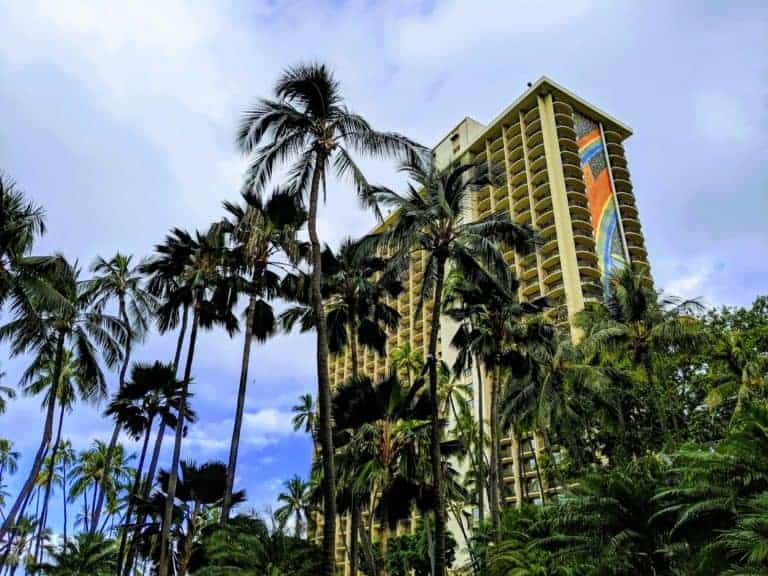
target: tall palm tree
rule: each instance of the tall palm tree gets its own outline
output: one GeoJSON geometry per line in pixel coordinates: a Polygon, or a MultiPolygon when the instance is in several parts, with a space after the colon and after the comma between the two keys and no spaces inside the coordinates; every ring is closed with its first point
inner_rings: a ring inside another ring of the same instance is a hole
{"type": "MultiPolygon", "coordinates": [[[[95,275],[90,285],[96,299],[95,304],[100,308],[104,308],[115,299],[118,307],[118,317],[125,327],[126,333],[122,363],[119,373],[118,391],[124,387],[133,344],[142,340],[148,329],[155,307],[154,297],[144,288],[140,265],[132,265],[132,257],[117,252],[109,261],[98,256],[91,268],[95,275]]],[[[108,468],[120,434],[120,423],[116,421],[110,440],[106,463],[108,468]]],[[[92,529],[98,527],[104,501],[104,494],[100,492],[93,512],[92,529]]]]}
{"type": "MultiPolygon", "coordinates": [[[[147,500],[152,487],[159,455],[158,438],[162,439],[165,428],[174,429],[177,422],[176,411],[183,384],[176,378],[175,367],[157,362],[151,365],[134,365],[131,382],[126,388],[124,394],[116,400],[110,408],[129,420],[136,419],[139,424],[146,422],[142,452],[137,470],[137,475],[131,494],[124,521],[125,528],[121,537],[119,555],[119,563],[126,575],[131,573],[131,568],[142,524],[146,521],[146,515],[140,513],[136,520],[131,543],[126,555],[125,550],[127,535],[133,511],[137,503],[147,500]],[[146,450],[155,420],[159,421],[157,429],[155,446],[146,476],[141,478],[142,463],[146,456],[146,450]]],[[[196,415],[189,405],[189,401],[192,395],[188,393],[184,408],[185,420],[190,423],[196,421],[196,415]]]]}
{"type": "Polygon", "coordinates": [[[292,270],[301,254],[301,246],[296,240],[296,232],[303,225],[305,214],[295,195],[277,190],[265,204],[258,195],[244,194],[245,206],[240,206],[226,201],[224,205],[229,217],[221,223],[232,244],[229,260],[229,272],[235,274],[238,280],[238,288],[249,298],[245,316],[244,341],[237,401],[228,463],[227,488],[223,501],[221,521],[225,524],[229,517],[246,395],[250,353],[253,341],[263,342],[275,333],[276,323],[270,300],[278,295],[280,287],[280,273],[292,270]]]}
{"type": "Polygon", "coordinates": [[[309,484],[304,481],[301,477],[295,475],[288,480],[284,482],[285,492],[281,492],[276,499],[282,504],[279,508],[275,510],[275,517],[283,528],[291,517],[293,517],[294,523],[294,533],[296,538],[300,538],[303,533],[304,523],[304,518],[308,519],[307,513],[308,507],[308,494],[309,484]]]}
{"type": "Polygon", "coordinates": [[[71,412],[75,403],[78,399],[85,402],[97,402],[106,395],[106,388],[103,381],[87,379],[69,350],[65,350],[57,383],[53,380],[56,369],[54,358],[47,358],[42,365],[35,367],[30,375],[30,381],[25,385],[23,390],[26,395],[37,395],[44,394],[43,408],[54,396],[59,405],[57,431],[50,455],[46,458],[47,465],[39,480],[44,488],[44,494],[41,515],[39,519],[35,555],[37,561],[42,550],[42,538],[47,522],[49,500],[53,484],[57,483],[55,471],[59,465],[63,423],[66,410],[71,412]]]}
{"type": "MultiPolygon", "coordinates": [[[[121,347],[125,340],[125,330],[119,319],[94,308],[93,296],[86,283],[79,279],[79,269],[59,257],[53,265],[49,276],[27,285],[27,297],[14,297],[14,316],[8,323],[0,327],[0,340],[11,342],[10,350],[13,356],[31,352],[35,355],[22,377],[22,384],[30,381],[44,364],[53,361],[52,382],[59,382],[64,364],[66,350],[71,350],[83,381],[94,383],[97,389],[105,388],[105,379],[99,363],[99,350],[106,367],[114,367],[121,357],[121,347]]],[[[0,540],[5,538],[28,500],[42,466],[51,441],[57,398],[53,393],[47,403],[42,439],[26,480],[0,529],[0,540]]]]}
{"type": "MultiPolygon", "coordinates": [[[[500,475],[501,465],[500,444],[501,436],[500,403],[503,379],[512,369],[520,366],[520,352],[515,345],[524,313],[538,311],[545,303],[537,301],[529,304],[520,304],[515,296],[516,281],[504,287],[489,279],[481,279],[477,281],[459,280],[454,283],[452,296],[459,304],[448,307],[447,314],[461,323],[451,342],[458,352],[453,369],[455,374],[460,375],[470,368],[473,359],[480,361],[491,380],[490,409],[490,428],[491,450],[489,473],[489,491],[491,522],[498,536],[499,517],[503,496],[503,480],[500,475]]],[[[521,497],[518,493],[518,506],[521,497]]]]}
{"type": "Polygon", "coordinates": [[[0,307],[4,304],[8,296],[15,290],[20,276],[25,277],[34,276],[38,265],[47,260],[28,256],[37,237],[45,234],[45,213],[43,209],[26,198],[24,193],[16,187],[15,182],[0,172],[0,307]]]}
{"type": "Polygon", "coordinates": [[[439,170],[432,157],[415,157],[400,167],[413,180],[403,195],[382,187],[369,190],[370,201],[392,208],[396,213],[393,222],[383,231],[369,235],[365,241],[371,248],[386,247],[395,255],[395,261],[404,266],[413,258],[426,257],[420,298],[423,303],[431,294],[432,306],[431,323],[427,359],[430,394],[432,401],[431,431],[432,452],[431,457],[434,486],[435,530],[435,576],[443,576],[445,572],[445,511],[442,481],[442,461],[440,453],[441,429],[438,401],[438,367],[437,350],[444,283],[448,267],[453,266],[469,279],[494,276],[506,280],[501,286],[509,283],[509,269],[498,246],[526,251],[533,247],[533,234],[531,230],[512,221],[507,212],[498,212],[476,221],[469,220],[466,209],[472,194],[483,182],[473,175],[473,165],[467,165],[439,170]]]}
{"type": "Polygon", "coordinates": [[[185,414],[197,337],[199,328],[209,329],[217,325],[223,325],[230,335],[237,331],[238,321],[232,310],[236,296],[231,280],[224,272],[227,251],[225,238],[221,226],[213,226],[205,233],[197,233],[192,254],[182,274],[183,282],[192,294],[192,321],[181,391],[176,409],[177,419],[176,423],[172,461],[169,472],[167,496],[165,503],[160,544],[160,559],[159,570],[160,576],[167,576],[169,568],[168,555],[168,545],[179,466],[185,418],[185,414]]]}
{"type": "MultiPolygon", "coordinates": [[[[182,350],[188,327],[189,311],[193,301],[192,286],[186,281],[185,274],[197,245],[191,234],[178,228],[173,228],[163,242],[155,246],[153,257],[141,265],[141,272],[147,276],[147,290],[159,300],[155,321],[160,334],[164,334],[179,327],[172,367],[174,378],[177,374],[181,359],[182,350]]],[[[154,480],[166,426],[160,426],[155,441],[144,490],[142,497],[147,497],[154,480]]]]}
{"type": "Polygon", "coordinates": [[[109,405],[106,414],[114,417],[133,439],[138,440],[143,437],[139,459],[136,469],[136,475],[128,500],[128,506],[123,519],[123,529],[121,534],[118,564],[123,560],[135,503],[139,495],[146,457],[153,426],[157,417],[161,418],[160,426],[164,427],[168,422],[175,426],[175,417],[172,413],[171,406],[177,399],[181,386],[175,377],[173,367],[159,362],[152,364],[133,364],[131,371],[131,378],[116,395],[109,405]]]}
{"type": "Polygon", "coordinates": [[[69,480],[69,469],[76,460],[76,454],[69,439],[66,439],[61,442],[59,450],[58,465],[57,475],[61,479],[60,484],[62,495],[62,534],[64,543],[68,542],[68,508],[69,498],[68,494],[69,480]]]}
{"type": "Polygon", "coordinates": [[[331,171],[341,178],[351,178],[359,192],[369,187],[362,172],[353,159],[352,152],[375,157],[389,157],[411,153],[415,147],[408,139],[396,134],[377,132],[360,116],[347,109],[338,83],[325,65],[309,64],[286,69],[274,87],[274,99],[263,99],[244,114],[237,136],[237,142],[242,152],[250,158],[245,185],[248,190],[259,193],[266,189],[275,169],[289,165],[289,188],[309,202],[307,227],[312,249],[312,306],[317,324],[317,340],[319,432],[323,463],[324,517],[323,547],[325,561],[322,575],[331,576],[335,568],[335,479],[330,408],[331,396],[328,372],[328,335],[322,293],[322,245],[317,229],[317,219],[320,197],[325,195],[325,183],[331,171]]]}

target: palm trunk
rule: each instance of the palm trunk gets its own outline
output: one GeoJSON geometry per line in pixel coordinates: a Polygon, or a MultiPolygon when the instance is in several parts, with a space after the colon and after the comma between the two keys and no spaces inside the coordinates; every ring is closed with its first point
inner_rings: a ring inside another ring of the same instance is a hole
{"type": "MultiPolygon", "coordinates": [[[[62,402],[60,406],[59,415],[59,419],[56,436],[51,453],[47,472],[47,476],[43,501],[42,513],[39,524],[34,554],[34,558],[37,563],[41,562],[41,551],[43,534],[47,521],[47,517],[56,459],[61,440],[62,429],[65,410],[65,404],[62,402]]],[[[52,393],[58,393],[58,384],[52,393]]]]}
{"type": "Polygon", "coordinates": [[[322,576],[333,576],[335,572],[336,487],[331,414],[331,396],[328,372],[328,334],[321,289],[322,283],[322,249],[317,230],[317,218],[319,194],[326,158],[324,154],[318,152],[312,179],[310,194],[308,228],[312,249],[312,306],[316,321],[317,343],[318,398],[319,412],[319,431],[322,454],[324,522],[323,527],[323,557],[322,576]]]}
{"type": "MultiPolygon", "coordinates": [[[[126,338],[125,353],[119,374],[118,390],[122,390],[125,384],[126,376],[131,356],[132,334],[125,304],[125,297],[122,293],[119,297],[119,316],[121,320],[126,328],[126,338]]],[[[121,423],[116,420],[105,457],[104,468],[104,483],[109,477],[111,465],[121,429],[121,423]]],[[[92,511],[93,515],[91,529],[95,531],[98,526],[103,507],[105,495],[106,484],[102,486],[97,486],[97,492],[98,496],[92,511]]]]}
{"type": "MultiPolygon", "coordinates": [[[[349,552],[350,560],[350,576],[357,576],[357,565],[357,533],[360,522],[360,511],[357,499],[353,493],[351,504],[350,548],[349,552]]],[[[349,334],[351,355],[352,373],[353,380],[357,381],[359,376],[357,331],[353,324],[349,334]]]]}
{"type": "Polygon", "coordinates": [[[501,500],[500,491],[500,475],[499,470],[500,452],[500,448],[498,408],[499,384],[500,375],[498,365],[493,371],[493,379],[491,385],[490,412],[491,454],[490,461],[489,496],[490,504],[489,502],[491,520],[495,541],[499,542],[501,536],[500,531],[500,504],[501,500]]]}
{"type": "MultiPolygon", "coordinates": [[[[0,541],[8,540],[8,547],[12,543],[13,535],[9,533],[16,522],[17,515],[23,512],[22,508],[32,491],[44,461],[45,456],[52,437],[56,400],[56,395],[52,394],[47,409],[42,438],[31,468],[27,478],[24,484],[0,529],[0,541]]],[[[62,366],[64,347],[64,334],[60,333],[58,337],[53,381],[58,382],[60,378],[62,366]]]]}
{"type": "Polygon", "coordinates": [[[429,367],[431,408],[430,451],[434,493],[433,500],[435,519],[435,565],[434,576],[445,576],[445,513],[442,474],[441,443],[441,431],[439,409],[437,359],[437,346],[440,327],[440,316],[445,269],[445,260],[442,256],[437,259],[437,272],[434,291],[428,357],[429,367]]]}
{"type": "Polygon", "coordinates": [[[67,466],[66,461],[63,461],[62,466],[62,492],[63,514],[63,536],[64,546],[66,547],[68,540],[68,511],[67,488],[67,466]]]}
{"type": "Polygon", "coordinates": [[[235,416],[231,441],[226,478],[226,487],[222,505],[221,518],[221,523],[226,524],[228,520],[232,502],[232,496],[239,446],[244,410],[247,388],[247,383],[253,326],[255,306],[255,298],[251,296],[246,315],[246,323],[239,385],[235,416]]]}
{"type": "MultiPolygon", "coordinates": [[[[153,450],[153,454],[144,484],[142,490],[142,498],[145,499],[149,496],[153,483],[158,463],[164,437],[166,425],[162,417],[161,418],[153,450]]],[[[176,377],[181,359],[181,355],[186,334],[188,322],[188,316],[189,308],[186,304],[183,308],[181,323],[177,340],[173,364],[173,369],[174,377],[176,377]]],[[[136,547],[140,533],[141,527],[146,519],[147,514],[143,513],[138,519],[132,538],[124,568],[124,575],[129,576],[135,555],[136,547]]]]}
{"type": "Polygon", "coordinates": [[[119,552],[117,560],[117,570],[116,574],[121,574],[121,569],[127,543],[127,537],[134,507],[140,491],[141,487],[143,468],[146,457],[149,442],[154,421],[154,414],[150,417],[146,430],[139,461],[136,469],[134,482],[130,492],[128,504],[124,519],[120,542],[119,552]]]}
{"type": "Polygon", "coordinates": [[[360,510],[357,498],[353,494],[351,504],[350,537],[349,555],[350,565],[350,576],[357,576],[358,535],[360,524],[360,510]]]}
{"type": "Polygon", "coordinates": [[[161,534],[159,576],[168,576],[169,570],[169,537],[177,482],[184,423],[184,417],[192,366],[199,323],[199,316],[200,296],[198,296],[195,303],[191,330],[181,394],[178,402],[173,455],[169,473],[168,488],[164,510],[161,534]]]}

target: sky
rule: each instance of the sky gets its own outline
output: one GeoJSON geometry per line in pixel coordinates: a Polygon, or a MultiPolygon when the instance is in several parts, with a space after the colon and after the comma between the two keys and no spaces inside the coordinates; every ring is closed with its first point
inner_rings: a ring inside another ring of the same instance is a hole
{"type": "MultiPolygon", "coordinates": [[[[244,162],[234,146],[234,132],[243,110],[268,94],[281,69],[300,62],[323,61],[334,69],[349,104],[377,128],[401,132],[431,146],[466,115],[487,123],[526,89],[526,85],[544,74],[634,128],[625,146],[655,281],[666,293],[699,298],[708,305],[748,305],[768,282],[768,173],[765,168],[768,89],[768,5],[760,1],[634,1],[404,0],[400,2],[292,0],[119,2],[0,0],[0,168],[47,210],[48,234],[37,244],[36,253],[61,252],[87,270],[96,255],[108,257],[119,251],[144,258],[170,227],[203,228],[222,215],[221,201],[238,199],[244,162]]],[[[300,394],[315,390],[312,336],[282,335],[253,349],[237,485],[247,491],[248,506],[260,510],[272,505],[283,481],[294,474],[307,475],[311,449],[308,439],[290,428],[291,408],[300,394]]],[[[242,341],[216,331],[202,335],[194,366],[193,404],[200,417],[184,442],[182,458],[198,461],[226,460],[240,364],[242,341]]],[[[18,397],[0,417],[0,437],[11,438],[24,456],[7,489],[13,493],[22,481],[43,429],[39,398],[18,397]]],[[[359,208],[348,185],[331,182],[319,229],[329,243],[364,233],[375,221],[359,208]]],[[[82,406],[65,420],[64,433],[79,450],[108,435],[112,424],[100,414],[104,406],[82,406]]],[[[135,354],[137,360],[171,360],[174,338],[151,335],[135,354]]],[[[9,358],[6,346],[0,347],[4,384],[14,385],[29,359],[9,358]]],[[[390,164],[363,162],[370,179],[392,185],[401,183],[390,164]]],[[[51,519],[56,530],[61,504],[55,495],[51,519]]]]}

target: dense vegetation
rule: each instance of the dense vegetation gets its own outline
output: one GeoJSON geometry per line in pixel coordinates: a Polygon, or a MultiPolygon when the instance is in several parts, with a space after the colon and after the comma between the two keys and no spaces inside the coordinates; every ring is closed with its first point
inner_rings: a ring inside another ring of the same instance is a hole
{"type": "Polygon", "coordinates": [[[323,65],[290,68],[277,82],[274,95],[245,113],[236,141],[249,161],[241,203],[224,203],[225,215],[202,232],[173,228],[150,257],[139,261],[125,254],[96,258],[89,274],[60,255],[36,256],[34,243],[45,231],[45,213],[5,176],[0,179],[0,339],[28,364],[17,386],[0,385],[0,413],[11,410],[17,391],[41,398],[41,438],[36,454],[20,454],[9,439],[0,439],[0,571],[53,574],[208,574],[331,575],[336,569],[336,526],[343,522],[342,559],[352,575],[444,575],[448,569],[479,575],[768,574],[768,298],[758,297],[751,308],[704,310],[697,302],[681,301],[655,292],[645,269],[617,269],[601,303],[591,303],[567,326],[553,324],[551,301],[519,302],[516,280],[501,254],[510,247],[522,252],[536,250],[536,233],[500,212],[475,222],[463,210],[481,182],[470,164],[437,169],[429,153],[403,136],[376,131],[346,107],[338,85],[323,65]],[[289,478],[269,519],[232,511],[246,499],[235,480],[252,345],[294,327],[317,334],[317,393],[299,398],[293,424],[313,439],[314,466],[308,478],[289,478]],[[194,361],[199,330],[217,330],[244,340],[228,462],[197,462],[183,451],[185,431],[195,423],[194,361]],[[328,178],[350,180],[363,206],[398,214],[377,232],[332,249],[322,245],[315,226],[328,178]],[[404,272],[414,255],[424,256],[420,303],[429,334],[425,355],[389,339],[400,318],[392,302],[402,292],[404,272]],[[83,403],[97,403],[114,422],[112,435],[77,453],[63,433],[64,422],[83,403]],[[370,185],[353,154],[397,160],[410,182],[404,193],[370,185]],[[152,328],[175,339],[174,357],[139,364],[131,358],[152,328]],[[350,380],[331,391],[328,375],[329,355],[350,352],[350,380]],[[389,374],[380,382],[364,372],[362,356],[370,350],[391,360],[389,374]],[[441,315],[459,326],[449,343],[457,353],[453,366],[440,360],[441,315]],[[472,374],[489,390],[487,419],[477,419],[469,381],[472,374]],[[24,457],[29,472],[14,495],[5,490],[24,457]],[[48,521],[53,494],[63,502],[63,528],[48,521]],[[164,436],[174,440],[170,462],[160,462],[164,436]],[[119,442],[122,433],[141,448],[133,455],[119,442]]]}

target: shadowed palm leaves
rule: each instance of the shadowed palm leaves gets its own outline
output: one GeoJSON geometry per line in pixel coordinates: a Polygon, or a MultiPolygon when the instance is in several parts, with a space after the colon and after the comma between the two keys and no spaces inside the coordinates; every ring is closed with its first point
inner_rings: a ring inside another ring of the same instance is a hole
{"type": "MultiPolygon", "coordinates": [[[[331,171],[338,177],[351,179],[359,193],[367,189],[368,184],[353,158],[352,153],[381,158],[411,154],[415,148],[414,144],[400,135],[374,131],[363,118],[347,109],[339,86],[327,66],[311,64],[287,69],[275,84],[274,99],[264,99],[244,114],[237,136],[238,146],[250,160],[245,183],[245,189],[259,193],[265,189],[276,169],[288,165],[288,188],[307,201],[308,213],[307,227],[312,248],[311,302],[317,327],[319,438],[322,447],[324,494],[324,576],[330,576],[334,573],[335,535],[335,481],[330,410],[331,395],[328,377],[328,336],[322,294],[322,246],[317,230],[317,216],[321,192],[324,198],[326,181],[331,171]]],[[[365,206],[373,205],[362,195],[365,206]]]]}
{"type": "Polygon", "coordinates": [[[225,235],[221,226],[214,225],[204,234],[198,232],[195,239],[191,244],[191,250],[185,253],[188,257],[182,265],[178,287],[172,292],[180,297],[182,303],[187,296],[191,294],[192,321],[181,391],[176,409],[177,421],[175,432],[173,453],[169,476],[161,538],[159,571],[161,576],[168,576],[169,563],[166,558],[178,469],[180,459],[185,417],[184,407],[187,401],[198,331],[200,327],[209,329],[218,325],[223,326],[230,335],[238,330],[238,321],[232,310],[237,298],[236,279],[226,274],[228,254],[225,235]]]}
{"type": "MultiPolygon", "coordinates": [[[[80,281],[78,268],[69,264],[62,258],[58,258],[51,266],[50,275],[27,285],[24,297],[14,297],[13,319],[0,328],[0,340],[11,341],[11,354],[15,356],[26,353],[34,353],[34,358],[22,377],[22,383],[27,382],[48,362],[53,362],[53,382],[59,381],[65,358],[65,350],[71,350],[82,380],[100,389],[105,388],[105,380],[98,359],[99,350],[107,367],[113,367],[121,358],[121,346],[125,340],[125,329],[119,319],[93,308],[93,296],[86,283],[80,281]]],[[[0,540],[4,539],[25,506],[50,445],[57,396],[52,395],[47,405],[43,434],[38,451],[33,460],[29,475],[0,530],[0,540]]]]}
{"type": "Polygon", "coordinates": [[[23,192],[17,188],[14,182],[0,172],[0,308],[4,304],[9,294],[23,287],[24,280],[34,276],[38,270],[39,265],[48,259],[28,257],[37,236],[41,236],[45,231],[45,214],[42,208],[27,200],[23,192]]]}
{"type": "MultiPolygon", "coordinates": [[[[123,522],[123,528],[120,541],[119,562],[123,562],[128,533],[136,500],[142,491],[142,476],[152,430],[156,419],[160,420],[158,432],[166,426],[173,428],[176,424],[176,417],[174,411],[181,393],[181,383],[175,378],[173,366],[156,362],[152,364],[134,364],[131,371],[131,378],[117,394],[110,404],[106,413],[114,418],[117,423],[135,440],[143,439],[135,476],[123,522]]],[[[148,475],[143,492],[149,492],[151,479],[148,475]]],[[[186,420],[194,421],[194,414],[187,409],[186,420]]],[[[152,464],[156,465],[158,454],[153,454],[152,464]]]]}
{"type": "MultiPolygon", "coordinates": [[[[430,493],[424,482],[430,475],[428,467],[429,436],[428,426],[431,403],[426,394],[416,395],[417,388],[405,389],[394,374],[374,385],[368,377],[351,380],[336,391],[333,402],[333,415],[338,431],[335,441],[338,445],[340,484],[348,494],[349,506],[352,515],[352,532],[358,530],[363,538],[367,563],[375,562],[368,536],[371,527],[363,531],[360,523],[360,511],[368,498],[369,522],[378,517],[391,529],[399,519],[407,518],[414,502],[423,510],[429,509],[430,493]]],[[[350,551],[351,558],[356,558],[357,534],[351,540],[354,549],[350,551]]],[[[382,529],[382,539],[386,538],[387,531],[382,529]]]]}
{"type": "MultiPolygon", "coordinates": [[[[364,255],[350,239],[345,239],[336,254],[327,247],[323,254],[323,293],[329,339],[329,351],[333,354],[339,354],[349,345],[352,365],[352,378],[358,378],[360,369],[359,346],[370,348],[382,356],[386,353],[387,331],[398,327],[399,313],[386,302],[387,298],[396,298],[402,291],[402,284],[386,271],[386,263],[384,259],[364,255]]],[[[309,301],[307,276],[288,277],[285,283],[287,292],[302,304],[286,310],[281,316],[284,326],[289,331],[298,320],[303,332],[315,328],[314,316],[309,301]]]]}
{"type": "MultiPolygon", "coordinates": [[[[168,558],[173,564],[170,570],[177,574],[185,574],[193,555],[195,545],[205,524],[216,521],[226,489],[226,467],[223,463],[215,462],[206,463],[199,466],[190,462],[181,462],[175,494],[172,503],[171,521],[168,529],[169,539],[168,558]]],[[[142,525],[141,538],[144,544],[146,556],[151,557],[156,564],[161,560],[161,551],[155,543],[161,531],[165,508],[170,497],[168,490],[171,475],[165,471],[158,473],[159,489],[150,499],[142,505],[155,521],[142,525]]],[[[239,491],[232,494],[234,505],[244,501],[245,492],[239,491]]]]}
{"type": "MultiPolygon", "coordinates": [[[[132,265],[132,257],[118,253],[109,260],[98,257],[92,266],[92,271],[95,275],[90,284],[94,294],[97,309],[102,310],[114,300],[117,302],[119,318],[125,328],[126,334],[123,357],[118,380],[118,391],[124,387],[133,344],[142,340],[147,331],[156,305],[154,297],[143,288],[143,278],[140,271],[141,267],[132,265]]],[[[92,531],[98,527],[104,501],[104,494],[99,493],[91,522],[92,531]]],[[[110,440],[106,463],[108,467],[120,433],[120,422],[116,422],[110,440]]]]}
{"type": "MultiPolygon", "coordinates": [[[[517,287],[514,281],[505,286],[488,278],[480,278],[473,282],[459,277],[452,284],[450,297],[458,303],[448,308],[447,313],[460,324],[451,342],[458,352],[453,369],[456,375],[462,375],[471,368],[472,360],[477,359],[491,379],[490,409],[490,428],[491,450],[489,476],[489,496],[492,525],[498,534],[500,509],[503,497],[503,481],[500,475],[501,464],[500,447],[501,434],[500,405],[503,380],[518,377],[525,367],[518,344],[522,330],[523,315],[541,310],[544,303],[520,304],[514,295],[517,287]]],[[[518,433],[513,426],[513,435],[518,433]]]]}
{"type": "Polygon", "coordinates": [[[245,317],[244,340],[240,377],[228,466],[227,488],[222,507],[222,522],[226,523],[229,516],[247,388],[247,381],[251,346],[253,341],[264,342],[275,332],[276,323],[270,300],[278,295],[280,287],[280,273],[293,269],[303,251],[301,244],[296,241],[296,232],[303,225],[305,214],[295,195],[276,190],[265,205],[257,195],[245,195],[245,206],[240,206],[226,202],[225,207],[230,217],[221,224],[232,245],[228,255],[228,272],[237,278],[237,289],[249,297],[245,317]]]}
{"type": "MultiPolygon", "coordinates": [[[[530,229],[512,222],[508,213],[501,211],[475,221],[470,220],[468,208],[471,196],[483,183],[471,176],[473,165],[439,170],[431,158],[414,158],[400,168],[413,180],[403,195],[384,188],[369,189],[370,200],[392,209],[396,212],[392,222],[380,233],[371,234],[363,240],[363,245],[373,248],[387,248],[401,266],[407,265],[412,258],[425,258],[421,295],[422,304],[431,294],[431,323],[427,362],[429,374],[430,397],[436,400],[438,390],[437,349],[444,284],[448,267],[453,266],[471,280],[494,277],[501,279],[500,286],[508,285],[510,272],[500,249],[514,248],[523,252],[533,247],[533,235],[530,229]]],[[[440,426],[439,409],[434,401],[431,420],[432,465],[435,488],[435,576],[443,576],[445,572],[445,509],[441,483],[440,426]]]]}

